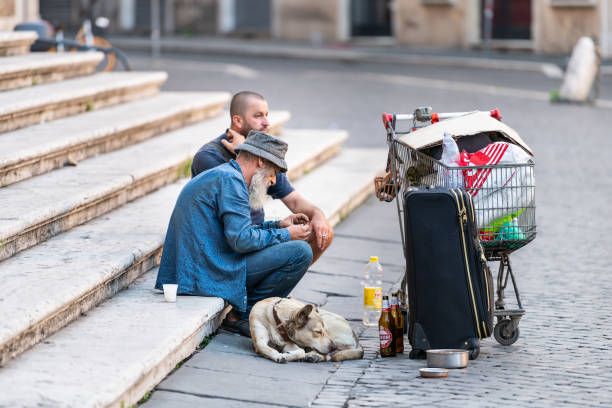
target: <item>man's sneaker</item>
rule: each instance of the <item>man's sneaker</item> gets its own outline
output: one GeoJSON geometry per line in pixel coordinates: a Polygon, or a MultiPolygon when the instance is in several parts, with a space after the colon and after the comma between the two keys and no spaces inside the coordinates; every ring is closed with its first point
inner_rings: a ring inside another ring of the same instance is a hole
{"type": "Polygon", "coordinates": [[[249,320],[242,320],[230,321],[227,319],[225,319],[220,327],[223,329],[229,331],[233,333],[237,333],[243,336],[250,338],[251,336],[249,326],[249,320]]]}

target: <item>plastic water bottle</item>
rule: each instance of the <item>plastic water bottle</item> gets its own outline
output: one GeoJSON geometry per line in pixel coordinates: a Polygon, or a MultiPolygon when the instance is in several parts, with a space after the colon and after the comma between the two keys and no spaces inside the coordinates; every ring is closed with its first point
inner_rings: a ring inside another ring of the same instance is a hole
{"type": "Polygon", "coordinates": [[[519,225],[518,217],[514,217],[512,220],[513,231],[513,235],[512,239],[516,240],[520,240],[525,239],[525,235],[521,229],[519,225]]]}
{"type": "Polygon", "coordinates": [[[377,326],[381,314],[382,298],[382,285],[383,269],[379,262],[378,256],[371,256],[368,263],[364,269],[364,281],[362,282],[364,289],[364,305],[363,324],[369,326],[377,326]]]}
{"type": "MultiPolygon", "coordinates": [[[[442,153],[440,161],[447,167],[454,167],[458,166],[460,156],[460,152],[457,144],[449,132],[444,132],[444,135],[442,147],[442,153]]],[[[463,187],[463,176],[462,171],[445,169],[444,172],[444,180],[447,188],[459,188],[463,187]]]]}

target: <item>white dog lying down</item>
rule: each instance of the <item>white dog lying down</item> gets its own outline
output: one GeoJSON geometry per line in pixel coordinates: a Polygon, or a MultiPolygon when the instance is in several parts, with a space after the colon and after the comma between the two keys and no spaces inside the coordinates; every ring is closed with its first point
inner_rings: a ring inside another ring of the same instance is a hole
{"type": "Polygon", "coordinates": [[[358,359],[363,357],[363,349],[359,343],[358,339],[345,319],[336,314],[317,309],[312,305],[303,303],[294,299],[274,297],[262,300],[255,304],[252,309],[249,317],[251,337],[257,353],[279,363],[285,363],[289,361],[302,361],[313,362],[358,359]]]}

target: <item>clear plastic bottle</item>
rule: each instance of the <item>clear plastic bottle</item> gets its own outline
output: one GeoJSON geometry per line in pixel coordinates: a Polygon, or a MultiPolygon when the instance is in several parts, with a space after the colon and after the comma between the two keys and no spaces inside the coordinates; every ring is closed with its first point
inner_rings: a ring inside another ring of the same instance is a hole
{"type": "Polygon", "coordinates": [[[377,326],[381,314],[382,298],[382,285],[383,269],[379,262],[378,256],[371,256],[368,263],[364,269],[364,280],[362,284],[364,288],[364,305],[363,324],[369,326],[377,326]]]}
{"type": "Polygon", "coordinates": [[[513,230],[513,234],[512,239],[515,240],[520,240],[525,239],[525,235],[519,225],[519,222],[517,217],[513,217],[512,222],[513,230]]]}

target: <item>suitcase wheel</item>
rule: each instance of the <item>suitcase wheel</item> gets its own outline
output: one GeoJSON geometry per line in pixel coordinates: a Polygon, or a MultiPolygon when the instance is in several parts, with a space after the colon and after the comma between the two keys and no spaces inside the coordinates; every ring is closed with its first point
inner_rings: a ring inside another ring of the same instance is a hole
{"type": "Polygon", "coordinates": [[[409,354],[409,359],[426,359],[427,357],[426,350],[412,349],[409,354]]]}
{"type": "Polygon", "coordinates": [[[470,360],[474,360],[479,356],[480,350],[480,344],[479,339],[475,338],[473,338],[466,341],[468,342],[468,346],[467,350],[469,351],[469,358],[470,360]]]}
{"type": "Polygon", "coordinates": [[[498,321],[494,328],[494,336],[497,341],[502,345],[507,346],[514,344],[519,338],[520,332],[518,325],[518,319],[516,323],[511,319],[506,318],[498,321]]]}

